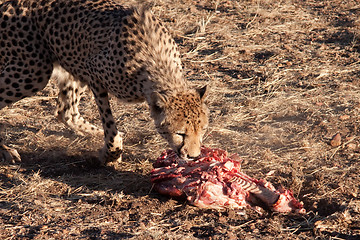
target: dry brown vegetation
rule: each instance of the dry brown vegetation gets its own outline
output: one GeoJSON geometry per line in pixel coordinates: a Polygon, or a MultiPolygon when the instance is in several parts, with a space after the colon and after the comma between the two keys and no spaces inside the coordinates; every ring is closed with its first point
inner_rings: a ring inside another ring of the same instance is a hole
{"type": "MultiPolygon", "coordinates": [[[[239,1],[161,0],[154,3],[153,11],[171,30],[180,48],[187,77],[195,86],[209,85],[210,126],[204,145],[226,149],[232,153],[237,153],[244,159],[243,171],[253,177],[266,179],[277,185],[281,184],[293,190],[297,198],[303,201],[309,214],[302,216],[265,213],[261,215],[251,210],[240,212],[233,210],[218,211],[197,209],[182,201],[161,196],[153,191],[149,178],[152,162],[167,145],[155,131],[145,104],[125,105],[114,100],[113,105],[119,128],[126,133],[124,163],[116,169],[94,167],[91,163],[102,144],[102,136],[78,136],[56,121],[54,115],[57,90],[55,83],[51,81],[47,88],[34,97],[25,99],[0,111],[0,120],[6,124],[8,144],[20,151],[23,161],[20,165],[0,164],[0,239],[80,239],[271,239],[275,238],[294,239],[360,239],[360,84],[360,3],[355,0],[344,1],[290,0],[275,1],[269,0],[239,1]],[[340,133],[341,141],[334,144],[331,140],[336,133],[340,133]]],[[[82,104],[83,116],[99,125],[95,104],[89,93],[82,104]]]]}

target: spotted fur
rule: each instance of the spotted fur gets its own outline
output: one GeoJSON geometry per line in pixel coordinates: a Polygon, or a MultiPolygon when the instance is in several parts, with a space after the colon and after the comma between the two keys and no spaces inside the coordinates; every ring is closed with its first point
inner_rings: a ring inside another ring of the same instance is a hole
{"type": "MultiPolygon", "coordinates": [[[[82,118],[79,113],[78,108],[81,93],[87,85],[94,94],[102,121],[105,143],[101,158],[103,162],[120,160],[122,150],[122,134],[118,132],[109,103],[109,93],[126,102],[138,102],[145,101],[149,104],[151,115],[159,132],[182,157],[196,157],[200,152],[202,136],[207,125],[207,109],[204,103],[205,88],[197,90],[191,89],[183,78],[180,57],[175,43],[163,25],[145,8],[125,7],[117,1],[109,0],[13,0],[0,4],[0,109],[25,97],[31,96],[45,87],[51,76],[58,79],[60,89],[57,115],[59,119],[78,132],[103,132],[82,118]]],[[[16,154],[4,145],[4,139],[0,137],[0,152],[5,159],[17,159],[16,154]]]]}

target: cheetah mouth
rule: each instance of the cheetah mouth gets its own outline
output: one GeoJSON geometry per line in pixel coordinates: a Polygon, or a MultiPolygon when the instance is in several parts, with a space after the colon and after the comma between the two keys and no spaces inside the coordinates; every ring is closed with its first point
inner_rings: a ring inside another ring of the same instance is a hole
{"type": "Polygon", "coordinates": [[[190,158],[184,157],[184,158],[179,156],[179,163],[181,164],[185,164],[189,163],[196,160],[194,159],[196,158],[190,158]]]}
{"type": "Polygon", "coordinates": [[[187,163],[188,162],[193,161],[197,158],[195,157],[188,157],[188,155],[183,153],[180,152],[182,151],[176,151],[176,155],[177,155],[179,159],[183,161],[183,163],[187,163]]]}

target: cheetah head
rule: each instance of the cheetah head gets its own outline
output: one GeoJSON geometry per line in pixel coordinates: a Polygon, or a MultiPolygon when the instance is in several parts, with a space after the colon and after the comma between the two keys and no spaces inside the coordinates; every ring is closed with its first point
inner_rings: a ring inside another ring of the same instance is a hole
{"type": "Polygon", "coordinates": [[[208,125],[208,109],[204,103],[206,92],[206,86],[200,89],[182,92],[169,96],[155,92],[152,95],[152,100],[150,104],[151,115],[155,121],[156,128],[160,135],[166,139],[173,150],[177,152],[182,159],[194,158],[200,155],[200,150],[202,143],[202,139],[208,125]]]}

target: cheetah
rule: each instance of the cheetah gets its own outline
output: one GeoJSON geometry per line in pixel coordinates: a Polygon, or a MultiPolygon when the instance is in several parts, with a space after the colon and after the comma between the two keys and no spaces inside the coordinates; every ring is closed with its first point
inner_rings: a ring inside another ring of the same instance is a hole
{"type": "MultiPolygon", "coordinates": [[[[124,102],[146,102],[157,131],[182,158],[189,159],[199,156],[203,136],[208,124],[208,109],[205,102],[206,94],[206,86],[198,89],[192,88],[184,78],[179,52],[175,42],[161,22],[152,14],[148,7],[127,7],[114,0],[9,0],[0,5],[0,108],[1,109],[19,100],[33,95],[44,88],[51,76],[59,81],[59,90],[57,117],[76,132],[91,133],[103,132],[105,143],[99,158],[102,164],[120,161],[123,149],[123,133],[118,132],[109,102],[109,93],[124,102]],[[87,86],[93,94],[101,117],[102,131],[81,117],[78,110],[80,95],[87,86]]],[[[5,145],[5,134],[1,134],[0,143],[0,156],[7,161],[20,161],[21,159],[17,151],[5,145]]]]}

